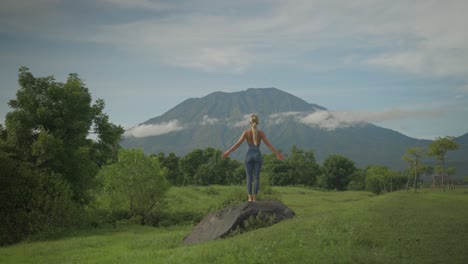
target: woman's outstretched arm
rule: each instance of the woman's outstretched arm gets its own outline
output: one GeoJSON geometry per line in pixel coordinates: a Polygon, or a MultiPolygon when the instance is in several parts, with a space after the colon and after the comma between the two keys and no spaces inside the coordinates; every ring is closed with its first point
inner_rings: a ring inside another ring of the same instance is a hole
{"type": "Polygon", "coordinates": [[[273,146],[268,140],[266,136],[263,131],[259,131],[259,134],[267,147],[279,158],[277,159],[284,160],[284,157],[280,152],[276,150],[273,146]]]}
{"type": "Polygon", "coordinates": [[[246,132],[244,131],[239,139],[233,146],[223,153],[222,157],[223,159],[227,157],[232,152],[239,147],[246,138],[246,132]]]}

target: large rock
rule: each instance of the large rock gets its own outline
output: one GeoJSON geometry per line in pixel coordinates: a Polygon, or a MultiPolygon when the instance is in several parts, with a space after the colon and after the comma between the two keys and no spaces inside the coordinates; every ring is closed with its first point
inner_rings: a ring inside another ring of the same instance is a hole
{"type": "Polygon", "coordinates": [[[295,213],[285,205],[277,201],[269,200],[271,201],[266,201],[246,202],[219,210],[206,216],[195,228],[189,235],[184,238],[184,244],[189,244],[212,240],[224,237],[241,225],[246,220],[250,217],[256,217],[260,212],[263,217],[272,217],[272,224],[277,223],[283,220],[294,217],[295,213]]]}

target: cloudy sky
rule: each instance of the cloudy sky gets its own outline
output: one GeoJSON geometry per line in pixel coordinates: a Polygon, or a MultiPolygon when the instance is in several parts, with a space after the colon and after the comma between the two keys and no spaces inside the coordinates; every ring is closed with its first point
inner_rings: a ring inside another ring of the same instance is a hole
{"type": "Polygon", "coordinates": [[[113,122],[129,128],[150,118],[161,115],[189,97],[202,97],[216,91],[235,92],[249,88],[274,87],[326,108],[341,120],[366,121],[395,130],[412,137],[432,139],[438,136],[459,136],[468,132],[468,14],[468,1],[410,0],[377,1],[301,0],[297,1],[261,0],[230,1],[210,0],[191,1],[115,0],[0,0],[0,123],[4,122],[5,114],[9,111],[8,100],[13,99],[18,88],[17,75],[20,66],[27,66],[35,76],[54,75],[58,81],[65,81],[68,73],[78,73],[90,90],[94,99],[103,98],[106,102],[106,111],[113,122]]]}

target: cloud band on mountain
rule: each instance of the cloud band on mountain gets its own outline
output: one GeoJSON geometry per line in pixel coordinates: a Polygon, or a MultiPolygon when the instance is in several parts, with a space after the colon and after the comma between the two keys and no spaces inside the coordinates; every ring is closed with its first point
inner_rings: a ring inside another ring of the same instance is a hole
{"type": "Polygon", "coordinates": [[[387,121],[418,117],[432,117],[442,115],[443,111],[434,110],[424,111],[410,111],[399,108],[393,108],[380,112],[367,112],[345,111],[326,111],[324,110],[312,112],[289,112],[277,113],[270,115],[268,120],[270,124],[278,124],[290,119],[292,119],[296,121],[310,126],[314,126],[330,130],[347,127],[364,123],[377,123],[387,121]]]}
{"type": "Polygon", "coordinates": [[[181,125],[178,120],[172,120],[168,122],[164,122],[157,124],[145,124],[141,125],[131,128],[125,132],[124,136],[129,137],[135,137],[139,138],[152,136],[156,136],[169,133],[176,131],[179,131],[185,128],[185,126],[181,125]]]}
{"type": "Polygon", "coordinates": [[[207,115],[204,115],[202,120],[201,125],[213,125],[219,122],[219,119],[217,118],[211,118],[207,115]]]}

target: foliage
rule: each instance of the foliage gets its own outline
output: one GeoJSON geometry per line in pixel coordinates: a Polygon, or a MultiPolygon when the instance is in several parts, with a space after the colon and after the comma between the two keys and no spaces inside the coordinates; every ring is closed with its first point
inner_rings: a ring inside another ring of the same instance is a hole
{"type": "Polygon", "coordinates": [[[379,194],[383,192],[391,192],[403,188],[405,180],[403,175],[399,172],[390,170],[388,167],[380,165],[371,165],[366,168],[365,173],[365,189],[374,193],[379,194]]]}
{"type": "Polygon", "coordinates": [[[14,153],[19,160],[32,164],[45,171],[59,175],[70,185],[74,200],[86,204],[89,200],[86,194],[88,189],[92,186],[98,167],[113,159],[124,128],[109,123],[107,115],[102,112],[104,108],[104,101],[99,99],[91,106],[91,95],[77,74],[70,74],[65,83],[56,82],[53,76],[43,77],[34,77],[25,66],[19,69],[18,81],[21,86],[16,95],[16,99],[10,100],[9,105],[13,110],[6,115],[6,141],[14,147],[14,153]],[[87,138],[92,129],[97,136],[97,142],[87,138]]]}
{"type": "Polygon", "coordinates": [[[172,185],[179,186],[183,185],[184,178],[182,173],[179,167],[179,160],[181,159],[172,152],[166,157],[164,153],[160,152],[159,154],[155,155],[150,155],[156,157],[159,161],[161,165],[167,169],[167,174],[166,178],[172,185]]]}
{"type": "Polygon", "coordinates": [[[0,157],[1,161],[0,174],[1,225],[0,244],[15,242],[31,234],[53,235],[61,230],[80,225],[84,215],[82,205],[90,202],[89,190],[94,184],[95,177],[100,166],[113,161],[123,131],[121,127],[110,123],[108,117],[104,112],[104,101],[99,99],[92,105],[91,95],[77,74],[70,74],[65,83],[56,82],[53,76],[35,78],[26,67],[20,67],[18,81],[20,86],[15,99],[8,101],[12,111],[5,116],[5,127],[0,124],[0,157]],[[96,140],[89,139],[89,132],[96,133],[96,140]]]}
{"type": "Polygon", "coordinates": [[[329,189],[345,190],[349,182],[350,177],[355,173],[356,169],[353,161],[341,155],[334,154],[327,157],[323,163],[322,168],[323,173],[320,177],[319,182],[320,186],[329,189]]]}
{"type": "Polygon", "coordinates": [[[348,190],[353,190],[357,191],[358,190],[365,190],[365,185],[366,175],[365,170],[359,169],[357,169],[350,177],[349,179],[348,190]]]}
{"type": "Polygon", "coordinates": [[[289,167],[287,163],[280,160],[273,154],[263,154],[263,160],[262,171],[269,175],[270,184],[273,186],[282,186],[291,184],[292,180],[290,177],[291,176],[289,172],[289,167]]]}
{"type": "Polygon", "coordinates": [[[446,170],[445,172],[446,156],[447,152],[451,150],[455,150],[459,148],[459,145],[455,142],[453,137],[437,137],[429,146],[429,148],[428,155],[434,157],[441,162],[441,166],[442,170],[441,172],[442,178],[442,185],[445,192],[444,176],[445,178],[446,170]]]}
{"type": "Polygon", "coordinates": [[[53,235],[62,229],[80,225],[80,215],[81,211],[77,204],[72,202],[70,189],[68,183],[63,180],[58,174],[46,172],[39,170],[30,164],[10,158],[4,151],[0,150],[0,187],[0,213],[0,245],[10,244],[18,241],[29,235],[41,232],[45,234],[53,235]]]}
{"type": "Polygon", "coordinates": [[[121,150],[118,155],[118,159],[116,163],[104,166],[99,173],[98,179],[102,187],[102,191],[98,193],[97,202],[99,208],[107,209],[114,218],[115,221],[119,215],[126,219],[136,217],[144,222],[146,216],[153,211],[162,211],[164,204],[165,192],[169,189],[170,185],[166,178],[166,169],[162,168],[159,162],[156,158],[145,156],[142,150],[135,149],[133,150],[121,150]]]}
{"type": "MultiPolygon", "coordinates": [[[[414,148],[409,148],[403,157],[403,161],[404,159],[409,165],[409,169],[413,175],[414,176],[413,183],[414,187],[414,191],[416,192],[418,187],[418,181],[420,177],[420,175],[423,171],[425,167],[422,161],[423,158],[426,153],[426,152],[423,148],[417,147],[412,147],[414,148]]],[[[407,185],[406,189],[408,190],[409,186],[409,176],[408,178],[407,185]]]]}
{"type": "Polygon", "coordinates": [[[288,166],[288,177],[290,180],[290,184],[295,184],[306,185],[310,186],[314,185],[317,177],[320,173],[319,166],[316,161],[314,154],[312,150],[306,152],[297,146],[293,145],[290,151],[290,154],[287,159],[286,162],[288,166]]]}
{"type": "Polygon", "coordinates": [[[186,155],[179,160],[179,167],[184,176],[183,185],[190,184],[202,185],[215,184],[225,184],[226,177],[230,177],[230,170],[225,169],[233,167],[230,163],[229,159],[223,160],[221,158],[222,151],[209,147],[203,149],[196,149],[186,155]]]}

